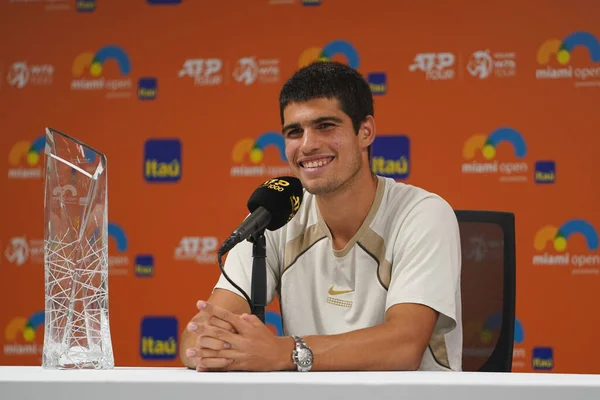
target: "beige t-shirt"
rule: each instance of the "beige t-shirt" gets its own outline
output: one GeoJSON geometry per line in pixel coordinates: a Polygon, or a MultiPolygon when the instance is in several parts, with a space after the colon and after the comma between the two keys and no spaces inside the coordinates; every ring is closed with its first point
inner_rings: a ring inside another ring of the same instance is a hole
{"type": "MultiPolygon", "coordinates": [[[[427,305],[440,313],[431,341],[423,357],[419,370],[461,370],[462,358],[462,332],[460,287],[461,253],[458,223],[453,209],[441,197],[414,186],[401,183],[389,178],[378,177],[378,185],[374,202],[361,228],[343,250],[333,250],[330,231],[320,215],[315,197],[306,191],[299,212],[288,224],[276,231],[266,231],[267,257],[267,301],[271,303],[277,291],[279,295],[284,334],[301,336],[337,334],[373,326],[384,322],[387,309],[398,303],[417,303],[427,305]]],[[[229,277],[250,295],[252,260],[252,244],[244,240],[228,253],[224,268],[229,277]]],[[[222,275],[216,286],[240,294],[222,275]]]]}

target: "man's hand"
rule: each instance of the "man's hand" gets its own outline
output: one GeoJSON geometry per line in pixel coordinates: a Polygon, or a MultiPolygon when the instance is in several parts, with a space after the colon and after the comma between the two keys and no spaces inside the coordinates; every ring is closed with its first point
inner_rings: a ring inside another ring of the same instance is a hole
{"type": "MultiPolygon", "coordinates": [[[[294,369],[294,365],[291,358],[294,342],[292,338],[275,336],[256,316],[247,314],[237,315],[214,305],[201,301],[197,305],[202,310],[205,317],[203,323],[199,324],[195,332],[199,335],[195,347],[187,350],[187,355],[196,359],[197,371],[226,371],[230,370],[245,371],[266,371],[294,369]]],[[[188,325],[189,329],[194,327],[188,325]]]]}
{"type": "MultiPolygon", "coordinates": [[[[197,367],[199,358],[196,354],[198,349],[219,350],[229,348],[229,344],[221,340],[211,337],[205,335],[205,331],[210,328],[218,328],[232,332],[236,332],[235,331],[231,324],[215,317],[207,313],[200,313],[188,323],[187,330],[195,336],[195,341],[193,347],[186,349],[186,356],[187,356],[195,360],[197,367]]],[[[200,301],[197,304],[198,309],[202,310],[202,305],[207,303],[200,301]]]]}
{"type": "MultiPolygon", "coordinates": [[[[199,337],[203,329],[207,324],[212,315],[208,315],[198,307],[200,302],[195,305],[200,310],[191,319],[185,330],[182,332],[182,336],[180,342],[180,356],[182,364],[191,369],[196,369],[197,365],[195,358],[186,355],[188,349],[193,348],[200,348],[199,337]]],[[[236,314],[241,314],[245,312],[249,312],[250,308],[246,300],[242,297],[230,291],[223,289],[215,289],[208,300],[211,304],[215,304],[236,314]]],[[[224,329],[233,329],[230,324],[220,326],[224,329]]]]}

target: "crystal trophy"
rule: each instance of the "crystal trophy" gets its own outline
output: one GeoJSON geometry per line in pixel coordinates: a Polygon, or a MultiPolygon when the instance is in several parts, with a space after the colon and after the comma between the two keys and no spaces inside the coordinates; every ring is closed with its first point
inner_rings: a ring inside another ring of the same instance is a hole
{"type": "Polygon", "coordinates": [[[108,302],[108,237],[106,156],[78,140],[47,127],[45,152],[44,245],[45,290],[45,324],[42,367],[49,369],[109,369],[115,366],[110,332],[108,302]]]}

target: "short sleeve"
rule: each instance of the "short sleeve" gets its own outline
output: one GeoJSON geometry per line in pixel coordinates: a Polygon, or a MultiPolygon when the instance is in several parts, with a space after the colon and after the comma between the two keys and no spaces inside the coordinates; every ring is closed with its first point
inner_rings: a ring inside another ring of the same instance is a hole
{"type": "Polygon", "coordinates": [[[461,254],[459,228],[455,213],[448,203],[438,196],[430,196],[418,202],[401,223],[394,245],[391,278],[386,301],[386,310],[393,305],[401,303],[416,303],[428,306],[440,313],[436,327],[437,332],[448,333],[456,327],[460,304],[460,288],[461,254]]]}
{"type": "MultiPolygon", "coordinates": [[[[235,246],[227,255],[224,265],[224,269],[228,277],[247,293],[251,298],[251,286],[253,259],[252,254],[253,244],[245,240],[235,246]]],[[[273,301],[279,278],[279,261],[277,243],[275,232],[265,232],[266,242],[266,252],[267,256],[266,260],[267,274],[267,304],[273,301]]],[[[221,273],[220,277],[214,288],[225,289],[235,293],[244,298],[243,294],[236,289],[221,273]]]]}

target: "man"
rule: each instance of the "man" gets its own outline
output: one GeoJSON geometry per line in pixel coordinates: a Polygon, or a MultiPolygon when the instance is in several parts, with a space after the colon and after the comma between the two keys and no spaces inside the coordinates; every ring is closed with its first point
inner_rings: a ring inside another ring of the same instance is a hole
{"type": "MultiPolygon", "coordinates": [[[[198,301],[200,312],[192,319],[182,337],[182,361],[186,366],[202,371],[242,370],[248,371],[297,370],[461,370],[462,334],[460,284],[460,242],[458,224],[453,210],[442,198],[419,188],[374,175],[369,166],[369,150],[376,134],[372,96],[368,83],[352,68],[336,62],[316,62],[297,71],[281,89],[280,110],[287,155],[292,171],[301,181],[305,189],[304,199],[296,216],[284,227],[274,232],[266,231],[267,255],[268,301],[279,295],[285,337],[276,336],[250,312],[248,302],[222,276],[208,302],[198,301]]],[[[250,242],[241,242],[229,253],[224,267],[229,277],[249,294],[252,260],[250,242]]]]}

